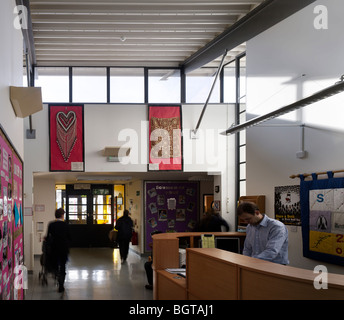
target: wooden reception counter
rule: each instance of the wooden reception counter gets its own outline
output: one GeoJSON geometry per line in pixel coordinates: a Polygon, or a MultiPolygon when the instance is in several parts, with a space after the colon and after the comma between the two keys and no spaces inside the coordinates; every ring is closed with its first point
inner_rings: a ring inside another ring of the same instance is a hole
{"type": "Polygon", "coordinates": [[[153,236],[153,293],[154,299],[159,300],[171,299],[176,300],[184,300],[188,299],[186,278],[181,277],[175,274],[171,274],[164,269],[169,268],[179,268],[180,266],[179,248],[181,247],[194,248],[199,246],[199,242],[203,234],[212,234],[216,237],[224,237],[239,238],[242,246],[245,238],[245,233],[235,232],[186,232],[184,233],[167,233],[157,234],[153,236]]]}
{"type": "MultiPolygon", "coordinates": [[[[153,236],[153,263],[154,285],[154,299],[161,300],[238,300],[249,300],[253,299],[266,300],[286,299],[290,300],[337,299],[344,299],[344,275],[328,274],[328,289],[315,289],[314,281],[318,275],[311,270],[308,270],[281,265],[213,248],[186,248],[186,278],[167,272],[165,268],[179,268],[179,260],[178,245],[180,239],[189,238],[196,239],[203,233],[175,233],[173,234],[160,234],[153,236]]],[[[221,236],[245,238],[245,234],[237,233],[220,233],[221,236]]]]}

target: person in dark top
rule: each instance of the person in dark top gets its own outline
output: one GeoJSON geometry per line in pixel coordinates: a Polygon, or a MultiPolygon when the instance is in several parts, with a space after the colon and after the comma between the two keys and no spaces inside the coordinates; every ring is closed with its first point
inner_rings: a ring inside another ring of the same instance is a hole
{"type": "Polygon", "coordinates": [[[55,216],[56,220],[49,223],[46,241],[49,248],[49,258],[50,264],[55,273],[59,285],[58,292],[64,292],[64,284],[66,272],[66,265],[68,258],[69,253],[70,235],[68,225],[64,221],[64,210],[62,208],[55,210],[55,216]]]}
{"type": "Polygon", "coordinates": [[[116,229],[118,230],[117,241],[119,247],[122,264],[126,261],[128,254],[129,248],[129,244],[131,240],[133,228],[133,222],[131,218],[129,216],[129,211],[124,209],[124,213],[122,217],[117,220],[115,228],[116,229]]]}
{"type": "Polygon", "coordinates": [[[213,210],[211,212],[207,212],[200,222],[196,229],[196,231],[201,232],[221,232],[222,230],[221,226],[224,226],[226,230],[224,231],[229,231],[229,226],[227,222],[217,213],[213,210]]]}

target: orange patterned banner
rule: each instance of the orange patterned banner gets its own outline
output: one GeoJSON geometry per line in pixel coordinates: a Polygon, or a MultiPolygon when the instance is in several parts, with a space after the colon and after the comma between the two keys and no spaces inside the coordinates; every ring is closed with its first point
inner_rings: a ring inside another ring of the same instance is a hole
{"type": "Polygon", "coordinates": [[[181,128],[181,108],[179,104],[178,106],[149,106],[149,171],[172,170],[182,170],[182,151],[181,128]]]}

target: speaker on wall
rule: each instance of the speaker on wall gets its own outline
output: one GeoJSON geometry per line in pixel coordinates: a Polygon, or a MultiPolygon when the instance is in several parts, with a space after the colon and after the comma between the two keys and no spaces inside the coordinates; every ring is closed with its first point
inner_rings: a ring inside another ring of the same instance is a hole
{"type": "Polygon", "coordinates": [[[10,98],[12,106],[17,117],[24,118],[37,112],[43,109],[41,89],[40,87],[18,87],[10,86],[10,98]]]}

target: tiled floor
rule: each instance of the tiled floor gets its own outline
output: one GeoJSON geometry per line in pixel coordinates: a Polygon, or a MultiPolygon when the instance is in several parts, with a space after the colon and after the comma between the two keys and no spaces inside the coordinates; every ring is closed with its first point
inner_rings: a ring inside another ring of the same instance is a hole
{"type": "Polygon", "coordinates": [[[57,292],[57,288],[54,279],[50,274],[48,277],[48,285],[43,285],[39,280],[39,273],[41,270],[39,259],[35,259],[34,273],[29,275],[28,286],[25,297],[26,300],[56,300],[60,299],[65,300],[152,300],[152,291],[145,288],[147,282],[144,264],[147,260],[130,251],[127,261],[122,264],[119,255],[119,249],[105,248],[72,248],[70,254],[69,261],[67,265],[67,274],[65,284],[65,292],[62,294],[57,292]]]}

